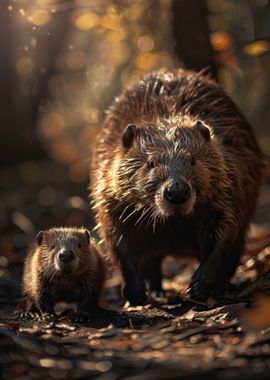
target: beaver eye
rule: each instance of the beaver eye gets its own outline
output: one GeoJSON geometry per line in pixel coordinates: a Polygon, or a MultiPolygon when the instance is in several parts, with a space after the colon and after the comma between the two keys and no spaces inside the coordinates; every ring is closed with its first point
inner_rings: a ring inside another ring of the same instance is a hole
{"type": "Polygon", "coordinates": [[[55,245],[50,245],[49,248],[50,250],[54,250],[55,249],[55,245]]]}
{"type": "Polygon", "coordinates": [[[156,165],[155,161],[151,160],[152,161],[148,161],[148,168],[151,169],[156,167],[156,165]]]}
{"type": "Polygon", "coordinates": [[[196,161],[193,156],[192,158],[191,156],[191,165],[194,166],[196,165],[196,161]]]}
{"type": "Polygon", "coordinates": [[[80,242],[78,242],[77,246],[78,244],[78,248],[82,248],[80,247],[82,246],[80,242]]]}

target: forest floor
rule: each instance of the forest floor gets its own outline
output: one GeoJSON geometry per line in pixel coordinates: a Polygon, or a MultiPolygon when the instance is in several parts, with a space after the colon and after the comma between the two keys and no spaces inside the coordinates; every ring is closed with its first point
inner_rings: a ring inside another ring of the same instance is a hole
{"type": "MultiPolygon", "coordinates": [[[[268,272],[270,268],[270,192],[267,191],[262,199],[247,245],[248,256],[244,257],[234,278],[235,286],[223,299],[211,300],[206,304],[198,304],[185,298],[185,289],[196,266],[194,262],[179,262],[170,258],[164,263],[166,297],[159,299],[153,298],[145,307],[130,307],[120,298],[120,275],[115,271],[108,281],[102,301],[103,310],[94,313],[88,323],[77,323],[73,321],[74,312],[63,308],[62,304],[57,305],[58,318],[22,317],[24,302],[20,295],[19,287],[22,264],[22,259],[16,259],[17,249],[20,244],[17,236],[16,250],[9,241],[10,235],[1,242],[0,267],[0,377],[4,379],[90,379],[109,380],[126,379],[130,380],[171,379],[238,379],[269,379],[270,373],[270,297],[267,291],[270,289],[270,276],[268,272]]],[[[13,215],[17,224],[27,229],[27,219],[13,215]]]]}

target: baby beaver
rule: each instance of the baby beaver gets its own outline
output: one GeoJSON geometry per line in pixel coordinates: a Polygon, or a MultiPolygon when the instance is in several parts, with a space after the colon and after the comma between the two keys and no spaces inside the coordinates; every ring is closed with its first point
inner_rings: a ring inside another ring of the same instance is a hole
{"type": "Polygon", "coordinates": [[[97,306],[101,292],[103,288],[105,279],[105,269],[103,259],[96,245],[90,244],[90,234],[88,230],[81,228],[70,228],[60,227],[38,232],[37,239],[37,248],[28,254],[25,262],[23,278],[23,288],[28,298],[28,311],[54,314],[54,305],[56,301],[74,302],[78,304],[77,315],[77,319],[83,319],[97,306]]]}

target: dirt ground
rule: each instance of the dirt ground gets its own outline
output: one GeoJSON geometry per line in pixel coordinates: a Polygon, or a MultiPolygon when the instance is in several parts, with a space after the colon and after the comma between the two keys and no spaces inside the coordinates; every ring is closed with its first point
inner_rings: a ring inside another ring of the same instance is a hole
{"type": "Polygon", "coordinates": [[[129,307],[120,296],[120,275],[115,271],[108,281],[102,301],[102,309],[93,313],[89,322],[78,324],[73,321],[74,311],[65,309],[63,304],[57,305],[57,319],[47,317],[43,319],[36,315],[25,317],[21,316],[24,304],[20,294],[20,277],[22,261],[13,256],[11,247],[6,240],[0,251],[7,255],[0,256],[0,302],[1,306],[0,319],[0,374],[2,379],[88,379],[111,380],[124,379],[133,380],[162,379],[240,379],[268,379],[270,375],[270,297],[268,293],[270,286],[270,244],[269,211],[270,199],[268,189],[263,197],[250,233],[247,248],[248,256],[244,257],[234,279],[234,287],[221,299],[215,301],[209,300],[207,304],[198,304],[185,298],[185,290],[196,265],[192,262],[178,262],[169,258],[164,265],[166,297],[161,299],[151,298],[148,304],[143,307],[129,307]]]}

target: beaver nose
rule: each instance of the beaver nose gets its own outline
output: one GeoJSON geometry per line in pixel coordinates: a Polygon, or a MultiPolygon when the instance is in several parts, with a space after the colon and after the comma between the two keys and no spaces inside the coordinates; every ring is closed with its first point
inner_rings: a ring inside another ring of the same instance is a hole
{"type": "Polygon", "coordinates": [[[72,261],[74,257],[74,252],[71,250],[64,250],[59,253],[59,259],[64,262],[67,263],[72,261]]]}
{"type": "Polygon", "coordinates": [[[185,202],[190,198],[191,192],[190,187],[186,182],[182,181],[183,182],[175,182],[166,188],[164,192],[164,196],[170,203],[177,204],[181,204],[185,202]]]}

